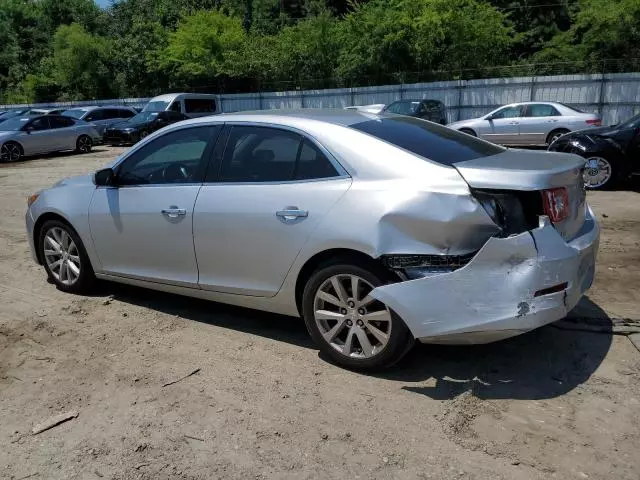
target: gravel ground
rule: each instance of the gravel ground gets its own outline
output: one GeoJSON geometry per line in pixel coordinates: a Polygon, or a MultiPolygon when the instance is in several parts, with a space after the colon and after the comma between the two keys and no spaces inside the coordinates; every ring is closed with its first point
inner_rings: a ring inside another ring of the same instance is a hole
{"type": "Polygon", "coordinates": [[[570,319],[504,342],[476,347],[417,346],[394,370],[375,375],[356,374],[337,368],[318,355],[301,321],[114,284],[102,283],[91,297],[62,294],[46,281],[44,270],[31,261],[25,236],[24,217],[27,196],[63,177],[92,171],[113,159],[122,149],[101,147],[87,155],[57,155],[0,167],[0,479],[37,479],[384,478],[417,479],[639,479],[640,468],[640,353],[623,332],[623,322],[640,324],[640,195],[637,191],[590,193],[589,198],[603,227],[596,283],[570,319]],[[55,415],[75,411],[79,416],[37,435],[30,434],[33,426],[55,415]],[[170,385],[165,385],[200,369],[196,373],[170,385]]]}

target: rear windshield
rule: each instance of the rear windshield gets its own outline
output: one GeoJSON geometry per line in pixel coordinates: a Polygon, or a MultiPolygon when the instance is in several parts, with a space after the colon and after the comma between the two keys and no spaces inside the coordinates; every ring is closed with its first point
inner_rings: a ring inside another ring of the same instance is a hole
{"type": "Polygon", "coordinates": [[[446,166],[451,166],[455,163],[498,154],[507,150],[502,147],[480,140],[470,135],[458,132],[443,126],[411,117],[384,117],[376,120],[371,120],[351,125],[355,129],[373,136],[425,158],[446,166]]]}
{"type": "Polygon", "coordinates": [[[570,110],[580,113],[586,113],[584,111],[566,104],[562,103],[559,104],[570,110]]]}
{"type": "Polygon", "coordinates": [[[70,117],[77,119],[81,119],[82,116],[86,113],[87,113],[87,110],[79,109],[71,109],[63,112],[62,115],[70,117]]]}

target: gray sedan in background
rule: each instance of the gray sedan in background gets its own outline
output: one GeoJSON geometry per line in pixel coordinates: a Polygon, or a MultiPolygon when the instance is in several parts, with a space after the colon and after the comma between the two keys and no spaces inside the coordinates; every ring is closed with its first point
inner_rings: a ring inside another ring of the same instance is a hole
{"type": "Polygon", "coordinates": [[[516,146],[548,146],[561,136],[572,131],[585,129],[602,125],[600,115],[583,112],[567,105],[554,102],[525,102],[507,105],[499,108],[482,117],[450,123],[448,127],[501,145],[516,146]]]}
{"type": "Polygon", "coordinates": [[[67,179],[29,198],[26,223],[32,255],[62,292],[85,293],[97,278],[293,316],[302,316],[313,339],[327,356],[347,368],[366,369],[392,365],[418,340],[429,343],[485,343],[517,335],[565,317],[592,283],[600,228],[586,203],[581,171],[585,159],[571,154],[510,150],[421,119],[395,115],[375,115],[354,110],[271,111],[218,115],[175,123],[148,136],[106,168],[90,175],[67,179]]]}
{"type": "Polygon", "coordinates": [[[133,107],[115,106],[84,106],[67,110],[62,113],[65,116],[82,120],[94,124],[99,134],[103,136],[108,127],[129,119],[136,115],[137,111],[133,107]]]}
{"type": "Polygon", "coordinates": [[[14,162],[19,160],[24,156],[49,153],[58,151],[73,150],[83,153],[91,151],[92,145],[102,140],[94,126],[82,121],[58,115],[44,115],[37,117],[15,117],[0,123],[0,163],[14,162]]]}

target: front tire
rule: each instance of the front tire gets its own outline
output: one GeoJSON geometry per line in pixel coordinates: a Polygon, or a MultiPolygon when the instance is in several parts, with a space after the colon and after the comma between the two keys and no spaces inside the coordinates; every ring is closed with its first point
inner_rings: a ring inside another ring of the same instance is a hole
{"type": "Polygon", "coordinates": [[[383,270],[343,263],[322,267],[311,276],[304,289],[302,306],[304,320],[310,334],[323,354],[330,358],[339,365],[353,370],[373,370],[388,367],[399,361],[414,343],[414,339],[401,318],[382,303],[368,296],[371,290],[388,282],[383,270]]]}
{"type": "Polygon", "coordinates": [[[87,135],[82,135],[77,139],[76,146],[76,152],[79,153],[90,153],[92,148],[92,142],[91,138],[87,135]]]}
{"type": "Polygon", "coordinates": [[[42,226],[38,241],[38,247],[43,264],[48,276],[61,291],[72,293],[85,293],[90,290],[95,280],[95,276],[89,259],[81,240],[75,231],[67,224],[58,220],[49,220],[42,226]]]}
{"type": "Polygon", "coordinates": [[[0,163],[5,163],[16,162],[20,160],[23,154],[23,150],[19,144],[15,142],[5,142],[0,148],[0,163]]]}

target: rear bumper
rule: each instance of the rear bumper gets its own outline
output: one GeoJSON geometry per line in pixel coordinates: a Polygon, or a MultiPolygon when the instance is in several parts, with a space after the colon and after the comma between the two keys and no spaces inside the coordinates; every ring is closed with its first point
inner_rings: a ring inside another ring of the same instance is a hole
{"type": "Polygon", "coordinates": [[[596,256],[599,243],[599,227],[590,209],[582,228],[572,241],[566,242],[545,217],[541,217],[541,225],[537,229],[507,238],[491,238],[466,266],[453,272],[379,287],[370,292],[372,296],[388,305],[404,320],[414,337],[425,343],[471,344],[492,342],[517,335],[563,318],[577,303],[593,282],[596,256]],[[537,296],[536,292],[567,282],[564,291],[537,296]]]}

